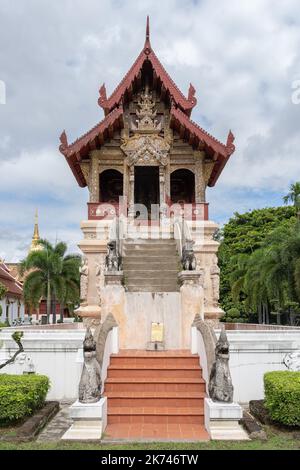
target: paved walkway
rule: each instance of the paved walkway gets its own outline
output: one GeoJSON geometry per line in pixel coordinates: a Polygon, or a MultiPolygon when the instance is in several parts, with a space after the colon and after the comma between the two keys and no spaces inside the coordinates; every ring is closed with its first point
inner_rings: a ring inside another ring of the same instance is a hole
{"type": "Polygon", "coordinates": [[[69,415],[69,407],[71,403],[60,403],[60,410],[52,420],[46,426],[39,435],[36,442],[55,441],[59,441],[64,433],[67,431],[73,422],[73,420],[69,418],[68,413],[69,415]]]}

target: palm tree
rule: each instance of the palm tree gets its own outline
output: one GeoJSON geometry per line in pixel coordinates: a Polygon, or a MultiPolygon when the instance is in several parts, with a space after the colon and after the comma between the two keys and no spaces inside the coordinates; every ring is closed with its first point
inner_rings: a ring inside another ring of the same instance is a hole
{"type": "Polygon", "coordinates": [[[300,220],[300,182],[296,182],[296,183],[290,185],[289,192],[286,196],[282,197],[285,204],[287,204],[290,202],[295,206],[298,211],[297,214],[298,219],[300,220]]]}
{"type": "MultiPolygon", "coordinates": [[[[25,301],[31,305],[37,307],[41,298],[46,298],[47,312],[47,321],[49,324],[51,309],[51,300],[61,299],[66,289],[66,280],[72,271],[73,276],[74,288],[76,284],[79,293],[79,275],[80,255],[66,255],[67,247],[66,243],[60,242],[53,246],[48,240],[40,240],[38,245],[42,248],[37,251],[30,252],[26,259],[22,261],[20,270],[22,274],[29,271],[29,273],[26,277],[24,283],[24,293],[25,301]]],[[[53,320],[57,320],[55,314],[53,320]]]]}
{"type": "Polygon", "coordinates": [[[81,257],[74,255],[68,255],[64,257],[62,270],[61,275],[61,279],[62,281],[57,291],[57,297],[60,303],[60,321],[63,322],[64,314],[64,309],[67,304],[75,305],[79,303],[80,299],[80,279],[79,270],[81,262],[81,257]]]}
{"type": "Polygon", "coordinates": [[[289,283],[290,289],[290,297],[300,302],[300,221],[296,223],[296,227],[291,229],[283,244],[282,253],[290,269],[289,283]]]}
{"type": "Polygon", "coordinates": [[[247,270],[244,282],[244,289],[247,295],[245,303],[247,308],[253,311],[258,311],[259,323],[268,323],[269,311],[269,298],[264,276],[262,273],[262,268],[264,264],[264,251],[262,247],[253,252],[249,259],[247,270]]]}
{"type": "Polygon", "coordinates": [[[232,269],[231,273],[229,277],[231,288],[233,299],[237,303],[240,299],[240,295],[244,293],[245,294],[244,288],[245,280],[245,276],[247,272],[249,260],[250,258],[248,254],[241,253],[232,257],[232,269]]]}

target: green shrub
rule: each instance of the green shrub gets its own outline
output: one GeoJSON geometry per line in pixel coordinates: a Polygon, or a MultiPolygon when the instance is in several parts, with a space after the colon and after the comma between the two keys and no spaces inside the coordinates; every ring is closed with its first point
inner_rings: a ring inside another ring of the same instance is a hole
{"type": "Polygon", "coordinates": [[[226,317],[235,318],[236,318],[240,317],[240,313],[239,309],[238,309],[234,307],[230,309],[226,312],[226,317]]]}
{"type": "Polygon", "coordinates": [[[0,328],[4,328],[7,327],[7,324],[2,322],[0,322],[0,328]]]}
{"type": "Polygon", "coordinates": [[[0,425],[4,425],[21,419],[33,413],[37,409],[41,408],[45,401],[50,385],[48,377],[41,375],[16,375],[0,374],[0,425]]]}
{"type": "Polygon", "coordinates": [[[267,409],[272,419],[285,425],[294,426],[300,426],[300,372],[284,371],[276,371],[274,372],[269,372],[264,375],[265,403],[267,409]]]}

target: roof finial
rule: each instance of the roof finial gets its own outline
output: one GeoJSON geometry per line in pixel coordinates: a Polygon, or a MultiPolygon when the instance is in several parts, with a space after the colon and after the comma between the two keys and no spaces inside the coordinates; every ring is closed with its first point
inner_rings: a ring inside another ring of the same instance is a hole
{"type": "Polygon", "coordinates": [[[149,15],[147,15],[146,30],[146,36],[144,49],[151,49],[150,40],[150,28],[149,15]]]}
{"type": "Polygon", "coordinates": [[[35,219],[34,230],[31,244],[29,252],[38,251],[42,248],[41,247],[39,244],[40,236],[39,236],[38,217],[38,209],[36,209],[35,215],[35,219]]]}

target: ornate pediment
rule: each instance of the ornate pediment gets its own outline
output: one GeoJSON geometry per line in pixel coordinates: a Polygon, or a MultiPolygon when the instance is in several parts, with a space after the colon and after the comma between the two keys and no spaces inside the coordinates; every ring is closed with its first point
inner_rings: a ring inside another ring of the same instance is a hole
{"type": "Polygon", "coordinates": [[[152,94],[146,86],[145,92],[142,92],[139,96],[136,112],[136,120],[132,121],[130,126],[130,130],[135,133],[159,133],[161,130],[161,123],[156,119],[157,113],[155,108],[156,104],[154,99],[152,98],[152,94]]]}
{"type": "Polygon", "coordinates": [[[127,161],[129,166],[136,165],[160,165],[166,166],[168,162],[168,154],[170,149],[170,145],[166,140],[161,137],[157,135],[143,135],[135,135],[125,141],[121,147],[127,157],[127,161]]]}
{"type": "Polygon", "coordinates": [[[136,119],[131,122],[130,127],[131,132],[134,134],[132,137],[125,139],[121,147],[127,157],[127,162],[129,166],[136,165],[161,165],[166,166],[168,162],[168,155],[170,148],[170,144],[168,140],[160,136],[159,136],[162,126],[157,117],[156,105],[151,93],[146,86],[146,90],[139,95],[136,112],[136,119]]]}

